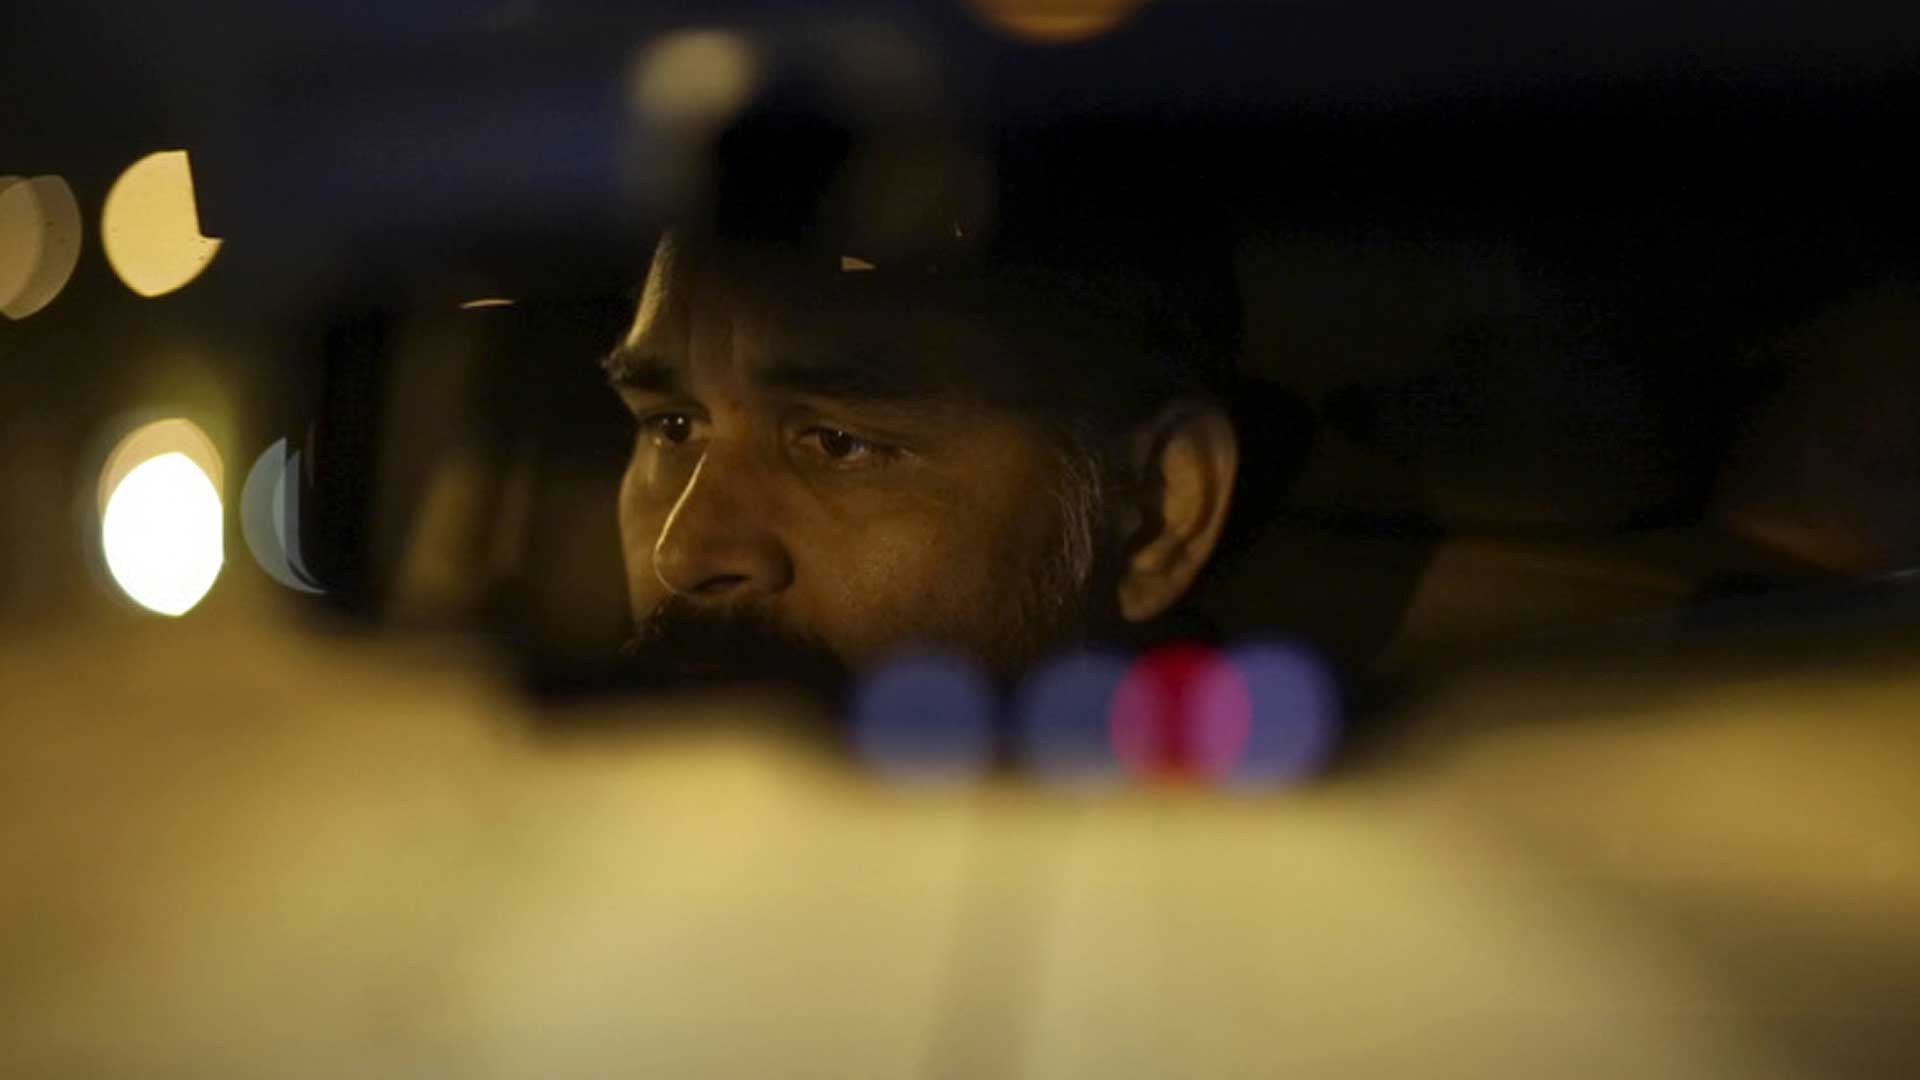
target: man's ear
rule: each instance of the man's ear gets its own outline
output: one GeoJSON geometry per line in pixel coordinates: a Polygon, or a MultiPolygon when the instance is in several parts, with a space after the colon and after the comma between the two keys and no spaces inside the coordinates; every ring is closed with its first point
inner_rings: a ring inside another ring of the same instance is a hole
{"type": "Polygon", "coordinates": [[[1183,397],[1168,404],[1132,432],[1129,463],[1138,482],[1134,490],[1130,516],[1135,525],[1127,545],[1117,587],[1119,612],[1128,622],[1144,622],[1166,612],[1189,590],[1219,543],[1229,512],[1239,458],[1238,438],[1225,409],[1208,397],[1183,397]]]}

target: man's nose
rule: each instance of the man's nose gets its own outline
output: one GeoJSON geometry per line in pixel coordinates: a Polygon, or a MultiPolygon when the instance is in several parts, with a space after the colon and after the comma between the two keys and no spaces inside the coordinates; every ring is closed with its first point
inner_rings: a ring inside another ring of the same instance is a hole
{"type": "Polygon", "coordinates": [[[664,523],[652,553],[653,570],[662,585],[675,595],[714,602],[733,601],[773,595],[785,589],[792,579],[792,562],[768,515],[768,500],[757,495],[753,463],[728,460],[710,450],[698,463],[664,523]]]}

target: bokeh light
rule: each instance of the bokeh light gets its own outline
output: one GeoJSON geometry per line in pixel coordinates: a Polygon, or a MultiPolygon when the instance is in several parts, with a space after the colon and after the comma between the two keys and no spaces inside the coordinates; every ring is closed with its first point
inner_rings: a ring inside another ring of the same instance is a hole
{"type": "Polygon", "coordinates": [[[39,263],[42,230],[38,202],[24,179],[17,176],[0,176],[0,308],[8,307],[25,287],[39,263]]]}
{"type": "Polygon", "coordinates": [[[1037,669],[1017,695],[1018,747],[1024,768],[1045,781],[1075,787],[1101,787],[1116,783],[1125,777],[1109,734],[1109,721],[1116,692],[1128,673],[1127,661],[1116,655],[1093,651],[1077,651],[1057,658],[1037,669]]]}
{"type": "Polygon", "coordinates": [[[1231,711],[1247,706],[1251,723],[1241,748],[1230,767],[1220,773],[1232,787],[1276,787],[1308,780],[1325,769],[1337,747],[1341,728],[1341,701],[1335,679],[1326,664],[1309,649],[1284,643],[1247,643],[1229,650],[1224,664],[1203,675],[1193,691],[1193,699],[1203,711],[1231,711]]]}
{"type": "Polygon", "coordinates": [[[202,429],[188,419],[173,417],[146,423],[122,438],[105,459],[95,494],[102,523],[102,546],[110,573],[120,588],[143,607],[176,616],[193,607],[212,585],[224,560],[221,492],[224,488],[224,463],[216,447],[202,429]],[[175,463],[141,472],[148,463],[172,458],[184,461],[192,476],[175,463]],[[130,487],[137,473],[142,478],[130,487]]]}
{"type": "Polygon", "coordinates": [[[717,127],[744,106],[760,85],[760,60],[754,44],[740,34],[718,29],[686,29],[662,35],[640,50],[631,71],[631,104],[638,116],[651,123],[677,129],[717,127]]]}
{"type": "Polygon", "coordinates": [[[77,202],[66,180],[56,176],[43,176],[27,179],[8,175],[0,178],[0,312],[15,320],[24,319],[50,304],[67,285],[77,264],[83,228],[77,202]]]}
{"type": "Polygon", "coordinates": [[[991,765],[993,750],[994,691],[985,676],[964,658],[938,654],[914,654],[878,666],[858,685],[852,699],[852,738],[860,759],[883,775],[904,780],[960,779],[982,775],[991,765]]]}
{"type": "Polygon", "coordinates": [[[1210,779],[1232,771],[1246,747],[1251,721],[1247,690],[1229,661],[1217,649],[1182,642],[1148,652],[1135,661],[1115,691],[1109,718],[1109,732],[1114,752],[1129,771],[1143,778],[1161,780],[1210,779]]]}
{"type": "Polygon", "coordinates": [[[221,248],[222,240],[202,236],[188,153],[182,149],[152,153],[129,166],[108,191],[101,217],[102,246],[115,273],[128,288],[144,297],[156,297],[181,289],[201,274],[221,248]]]}
{"type": "Polygon", "coordinates": [[[1027,42],[1051,45],[1085,41],[1113,30],[1143,6],[1144,0],[969,0],[971,9],[985,22],[1000,32],[1027,42]]]}
{"type": "Polygon", "coordinates": [[[242,491],[241,516],[243,538],[258,565],[275,581],[292,590],[312,594],[323,592],[305,564],[300,541],[300,452],[289,452],[287,441],[282,438],[261,454],[250,470],[242,491]]]}
{"type": "Polygon", "coordinates": [[[113,488],[102,517],[102,546],[108,568],[119,587],[138,604],[161,615],[180,616],[192,608],[210,591],[223,563],[223,527],[220,497],[209,476],[186,454],[171,451],[135,464],[113,488]]]}
{"type": "Polygon", "coordinates": [[[217,492],[225,489],[224,461],[213,442],[199,426],[187,419],[175,417],[144,423],[121,439],[106,457],[97,487],[96,501],[99,512],[104,515],[111,496],[131,470],[146,461],[168,453],[178,453],[188,457],[210,480],[217,492]]]}

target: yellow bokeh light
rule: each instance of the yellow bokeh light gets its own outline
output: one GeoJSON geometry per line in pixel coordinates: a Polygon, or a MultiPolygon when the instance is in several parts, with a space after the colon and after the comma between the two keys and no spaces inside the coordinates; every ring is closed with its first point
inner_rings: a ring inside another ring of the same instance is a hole
{"type": "Polygon", "coordinates": [[[631,104],[643,118],[668,127],[696,127],[723,122],[746,103],[760,84],[760,60],[752,42],[738,34],[722,30],[681,30],[664,35],[649,44],[638,56],[631,73],[631,104]]]}
{"type": "Polygon", "coordinates": [[[140,606],[167,616],[180,616],[195,606],[213,586],[223,564],[223,517],[220,497],[207,475],[184,453],[167,453],[135,465],[113,490],[102,519],[102,545],[109,571],[120,588],[140,606]]]}
{"type": "Polygon", "coordinates": [[[201,236],[190,163],[185,150],[154,152],[131,165],[109,189],[102,211],[102,244],[112,269],[129,288],[143,297],[156,297],[180,289],[200,275],[218,252],[223,241],[201,236]]]}
{"type": "Polygon", "coordinates": [[[9,306],[26,287],[40,262],[42,235],[38,202],[30,186],[18,176],[0,177],[0,307],[9,306]]]}
{"type": "Polygon", "coordinates": [[[969,0],[971,8],[987,23],[1010,36],[1038,44],[1064,44],[1088,40],[1110,31],[1128,18],[1143,5],[1144,0],[969,0]]]}
{"type": "Polygon", "coordinates": [[[57,175],[31,178],[0,177],[0,312],[15,321],[33,314],[54,300],[71,278],[78,259],[82,228],[77,201],[67,183],[57,175]]]}

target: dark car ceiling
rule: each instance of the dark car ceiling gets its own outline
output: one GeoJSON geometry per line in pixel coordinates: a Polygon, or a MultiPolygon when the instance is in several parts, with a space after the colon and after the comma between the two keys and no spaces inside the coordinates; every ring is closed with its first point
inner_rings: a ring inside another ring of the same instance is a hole
{"type": "Polygon", "coordinates": [[[888,5],[520,3],[491,4],[215,5],[191,10],[131,3],[33,11],[10,35],[8,141],[63,160],[98,155],[102,168],[156,141],[195,148],[210,232],[238,234],[265,220],[285,231],[290,206],[317,232],[458,231],[513,213],[515,229],[583,231],[624,219],[619,188],[620,74],[635,47],[658,29],[694,24],[742,26],[801,52],[835,27],[865,19],[901,29],[933,57],[951,114],[1001,125],[1092,114],[1177,117],[1187,124],[1252,130],[1222,178],[1309,197],[1510,205],[1562,198],[1566,190],[1717,199],[1750,183],[1772,189],[1833,169],[1870,171],[1897,147],[1896,103],[1912,101],[1920,16],[1911,11],[1855,16],[1830,4],[1207,3],[1157,0],[1106,36],[1073,47],[1039,48],[994,35],[959,2],[888,5]]]}

